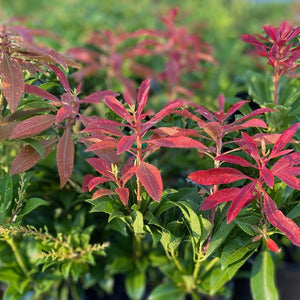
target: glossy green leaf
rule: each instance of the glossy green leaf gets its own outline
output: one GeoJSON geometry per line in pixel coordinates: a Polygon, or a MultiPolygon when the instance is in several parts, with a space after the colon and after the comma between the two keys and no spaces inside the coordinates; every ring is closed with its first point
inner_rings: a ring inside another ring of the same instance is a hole
{"type": "Polygon", "coordinates": [[[172,282],[168,282],[157,286],[151,293],[148,299],[149,300],[164,300],[168,299],[177,300],[181,300],[185,299],[185,291],[177,286],[173,283],[172,282]]]}
{"type": "Polygon", "coordinates": [[[127,294],[132,300],[137,300],[142,299],[142,297],[145,291],[146,281],[146,277],[144,272],[135,269],[126,276],[125,282],[125,286],[127,294]]]}
{"type": "Polygon", "coordinates": [[[211,241],[208,248],[205,256],[208,257],[221,246],[221,245],[226,239],[232,230],[235,226],[236,225],[232,222],[228,224],[227,225],[226,218],[222,223],[218,230],[213,234],[211,241]]]}
{"type": "Polygon", "coordinates": [[[278,300],[278,291],[277,291],[274,279],[275,275],[274,270],[274,266],[269,250],[265,249],[258,254],[255,260],[251,273],[250,283],[251,287],[252,296],[254,300],[262,300],[260,299],[269,300],[278,300]]]}
{"type": "Polygon", "coordinates": [[[132,224],[134,231],[135,234],[140,234],[144,233],[144,223],[143,216],[141,212],[136,210],[137,211],[133,211],[133,224],[132,224]]]}
{"type": "Polygon", "coordinates": [[[48,201],[47,203],[45,200],[38,198],[31,198],[29,199],[28,199],[24,207],[19,215],[21,217],[28,214],[36,208],[42,205],[48,205],[48,201]]]}
{"type": "Polygon", "coordinates": [[[233,239],[229,241],[228,242],[224,247],[222,251],[221,258],[221,267],[223,270],[226,268],[231,264],[243,258],[246,254],[255,249],[258,245],[258,243],[255,243],[251,242],[251,237],[249,241],[249,237],[245,237],[241,238],[242,237],[238,236],[233,239]]]}
{"type": "Polygon", "coordinates": [[[12,201],[13,195],[13,184],[12,177],[10,176],[2,170],[1,169],[0,178],[0,200],[5,206],[5,207],[12,201]]]}

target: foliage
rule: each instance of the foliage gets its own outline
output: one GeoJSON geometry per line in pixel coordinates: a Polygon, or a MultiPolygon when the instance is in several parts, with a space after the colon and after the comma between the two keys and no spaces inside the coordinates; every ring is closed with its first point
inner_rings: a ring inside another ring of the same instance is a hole
{"type": "MultiPolygon", "coordinates": [[[[114,281],[120,274],[129,299],[161,299],[166,296],[184,300],[187,295],[198,300],[203,296],[222,295],[229,298],[231,293],[229,282],[251,257],[255,259],[251,273],[251,290],[254,298],[278,299],[278,293],[274,283],[274,266],[270,250],[276,254],[285,244],[285,237],[296,246],[300,247],[299,206],[295,200],[299,189],[299,162],[298,141],[294,138],[300,125],[291,108],[298,98],[296,78],[286,79],[287,71],[298,68],[299,30],[284,22],[279,27],[265,26],[264,30],[274,44],[266,45],[250,35],[242,36],[245,41],[255,45],[273,66],[276,79],[270,82],[268,74],[249,75],[248,82],[249,93],[255,101],[218,95],[218,108],[206,107],[198,102],[201,89],[199,73],[210,75],[210,68],[217,64],[210,45],[174,22],[179,9],[173,8],[162,17],[163,29],[138,29],[132,32],[94,31],[88,47],[72,48],[67,52],[84,64],[82,68],[68,56],[35,42],[35,32],[24,25],[13,25],[14,19],[2,26],[0,34],[1,56],[0,66],[1,88],[0,142],[6,163],[0,169],[0,280],[6,284],[4,299],[45,299],[83,299],[90,289],[100,295],[113,293],[114,281]],[[187,181],[176,189],[165,188],[164,173],[167,168],[174,174],[181,174],[173,153],[187,153],[191,159],[186,172],[187,181]],[[95,91],[89,83],[94,77],[100,81],[101,91],[95,91]],[[279,127],[273,126],[275,117],[285,121],[279,127]],[[158,109],[150,101],[163,98],[158,109]],[[269,103],[269,96],[274,90],[276,103],[269,103]],[[285,79],[286,89],[278,88],[285,79]],[[278,59],[277,50],[284,56],[278,59]]],[[[268,39],[260,35],[260,39],[269,43],[268,39]]]]}

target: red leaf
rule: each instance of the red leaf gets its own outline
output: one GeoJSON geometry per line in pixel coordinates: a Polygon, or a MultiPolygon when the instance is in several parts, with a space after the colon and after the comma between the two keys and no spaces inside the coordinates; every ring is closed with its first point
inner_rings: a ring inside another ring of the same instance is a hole
{"type": "Polygon", "coordinates": [[[108,189],[103,189],[105,188],[98,190],[93,194],[92,199],[92,200],[105,196],[113,195],[117,194],[115,192],[108,189]]]}
{"type": "Polygon", "coordinates": [[[266,184],[271,188],[273,188],[274,182],[274,176],[272,172],[268,168],[264,167],[263,167],[261,171],[262,173],[263,178],[266,184]]]}
{"type": "Polygon", "coordinates": [[[257,146],[256,145],[254,140],[247,134],[243,132],[242,131],[242,136],[243,140],[248,147],[250,149],[245,150],[246,152],[254,158],[256,162],[258,162],[260,158],[257,146]]]}
{"type": "Polygon", "coordinates": [[[2,77],[2,89],[3,93],[11,111],[14,112],[17,108],[19,102],[24,91],[24,76],[21,68],[18,63],[5,53],[3,53],[3,58],[0,64],[0,74],[2,77]]]}
{"type": "Polygon", "coordinates": [[[203,126],[203,129],[215,142],[219,136],[220,137],[222,133],[222,129],[221,125],[217,122],[209,122],[203,126]]]}
{"type": "Polygon", "coordinates": [[[239,193],[241,189],[240,188],[236,188],[232,187],[234,188],[226,188],[222,190],[220,190],[207,197],[204,201],[200,208],[202,210],[206,210],[211,208],[221,203],[225,202],[232,201],[236,198],[239,193]]]}
{"type": "Polygon", "coordinates": [[[105,176],[109,178],[113,179],[113,175],[109,172],[111,170],[110,166],[107,162],[102,159],[98,158],[91,158],[87,159],[87,161],[96,171],[105,176]]]}
{"type": "Polygon", "coordinates": [[[267,126],[263,120],[258,119],[254,118],[254,119],[249,120],[242,124],[234,125],[228,126],[228,130],[225,131],[228,132],[238,131],[242,129],[252,127],[256,127],[267,128],[267,126]]]}
{"type": "Polygon", "coordinates": [[[135,174],[136,174],[136,166],[133,166],[123,172],[124,168],[125,170],[125,165],[122,170],[122,176],[121,174],[122,182],[123,187],[129,179],[135,174]]]}
{"type": "Polygon", "coordinates": [[[127,205],[129,197],[129,192],[128,188],[122,187],[118,188],[115,189],[115,190],[119,196],[119,197],[121,201],[124,205],[125,206],[127,205]]]}
{"type": "Polygon", "coordinates": [[[275,252],[279,252],[280,250],[278,246],[272,239],[268,238],[266,238],[266,245],[271,251],[275,252]]]}
{"type": "Polygon", "coordinates": [[[134,135],[128,136],[123,136],[119,141],[117,147],[117,153],[118,155],[128,150],[136,141],[137,136],[135,133],[134,135]]]}
{"type": "Polygon", "coordinates": [[[74,144],[72,139],[71,132],[70,128],[66,128],[63,135],[60,139],[57,148],[57,163],[58,171],[60,179],[60,186],[63,187],[67,182],[71,176],[73,171],[74,157],[74,144]]]}
{"type": "MultiPolygon", "coordinates": [[[[11,166],[10,171],[10,175],[13,175],[24,172],[28,170],[34,166],[41,158],[40,154],[32,147],[30,145],[26,145],[25,147],[21,149],[21,150],[14,159],[11,166]]],[[[52,139],[50,140],[46,140],[40,141],[44,149],[44,157],[46,157],[51,151],[56,144],[56,139],[52,139]]]]}
{"type": "Polygon", "coordinates": [[[245,103],[249,102],[250,101],[243,100],[241,101],[240,101],[236,103],[232,106],[230,108],[224,116],[222,120],[223,121],[224,121],[235,112],[241,108],[245,103]]]}
{"type": "Polygon", "coordinates": [[[297,165],[300,164],[300,152],[293,152],[281,158],[273,165],[272,169],[273,175],[280,174],[281,171],[288,171],[293,165],[297,165]]]}
{"type": "Polygon", "coordinates": [[[243,179],[252,179],[241,172],[235,169],[231,168],[226,168],[220,167],[222,168],[216,168],[207,170],[203,170],[197,171],[189,175],[188,178],[193,181],[199,184],[206,185],[222,184],[226,184],[234,182],[243,179]]]}
{"type": "Polygon", "coordinates": [[[229,223],[233,221],[241,209],[244,207],[248,200],[252,198],[254,190],[255,190],[256,182],[253,182],[249,184],[240,189],[240,191],[236,198],[233,200],[231,205],[228,211],[227,216],[227,223],[229,223]]]}
{"type": "Polygon", "coordinates": [[[56,122],[59,123],[61,122],[69,116],[72,112],[72,106],[70,105],[62,107],[57,111],[56,118],[56,122]]]}
{"type": "Polygon", "coordinates": [[[191,138],[184,136],[177,136],[175,137],[169,137],[154,139],[148,140],[147,142],[155,145],[161,147],[180,148],[192,148],[203,149],[207,149],[207,147],[201,143],[191,138]]]}
{"type": "Polygon", "coordinates": [[[68,80],[66,76],[59,67],[56,66],[51,64],[50,66],[57,76],[63,87],[66,92],[70,92],[70,86],[68,80]]]}
{"type": "Polygon", "coordinates": [[[86,151],[94,151],[102,149],[114,148],[115,149],[117,145],[117,141],[115,140],[110,140],[112,139],[106,140],[104,138],[104,140],[97,142],[88,148],[86,151]]]}
{"type": "Polygon", "coordinates": [[[286,171],[286,172],[281,171],[280,173],[276,173],[275,176],[276,176],[289,186],[293,188],[294,189],[300,190],[300,183],[298,178],[290,174],[286,171]]]}
{"type": "Polygon", "coordinates": [[[4,140],[9,138],[14,129],[20,122],[12,121],[14,122],[10,122],[0,123],[0,141],[4,140]]]}
{"type": "Polygon", "coordinates": [[[277,209],[277,205],[276,204],[264,190],[264,211],[267,218],[272,225],[277,228],[285,234],[290,240],[293,243],[297,246],[300,247],[300,227],[296,226],[298,225],[290,219],[285,216],[281,211],[277,209]]]}
{"type": "Polygon", "coordinates": [[[25,84],[24,92],[27,93],[33,94],[38,96],[44,99],[45,99],[56,102],[60,103],[60,100],[56,97],[45,90],[36,86],[25,84]]]}
{"type": "Polygon", "coordinates": [[[215,160],[223,161],[225,162],[237,164],[241,166],[250,167],[258,168],[256,167],[258,166],[253,165],[244,159],[240,157],[237,156],[224,154],[225,155],[222,155],[215,157],[215,160]]]}
{"type": "Polygon", "coordinates": [[[138,104],[137,113],[137,117],[139,118],[146,104],[148,98],[148,94],[150,89],[150,79],[148,79],[143,81],[139,89],[137,99],[138,104]]]}
{"type": "Polygon", "coordinates": [[[180,107],[184,105],[183,101],[179,100],[174,100],[169,103],[164,107],[147,122],[143,125],[142,131],[141,134],[143,134],[149,129],[166,116],[171,113],[173,113],[173,110],[180,107]]]}
{"type": "Polygon", "coordinates": [[[110,181],[110,179],[103,177],[93,177],[88,183],[88,190],[90,191],[94,189],[98,184],[102,184],[102,183],[110,181]]]}
{"type": "Polygon", "coordinates": [[[87,192],[89,191],[88,186],[89,182],[95,177],[91,174],[87,174],[84,178],[82,185],[82,190],[83,192],[87,192]]]}
{"type": "Polygon", "coordinates": [[[161,175],[159,171],[156,167],[152,165],[142,161],[138,167],[137,165],[136,175],[139,180],[146,190],[147,192],[150,196],[152,198],[156,201],[160,201],[161,196],[163,189],[163,185],[161,175]]]}
{"type": "Polygon", "coordinates": [[[80,103],[99,103],[99,101],[103,99],[107,96],[111,96],[115,97],[119,95],[119,94],[112,91],[106,90],[102,91],[99,91],[91,94],[85,98],[77,102],[80,103]]]}
{"type": "Polygon", "coordinates": [[[283,132],[275,144],[269,157],[270,159],[275,157],[279,155],[278,154],[282,149],[289,141],[296,132],[300,126],[300,123],[297,123],[291,126],[283,132]]]}
{"type": "Polygon", "coordinates": [[[20,122],[14,129],[11,135],[10,134],[10,139],[17,139],[35,136],[36,135],[42,132],[48,128],[52,126],[55,121],[56,117],[55,115],[38,115],[20,122]]]}
{"type": "Polygon", "coordinates": [[[131,117],[129,113],[127,111],[123,104],[114,97],[112,96],[106,96],[104,100],[105,104],[118,115],[122,118],[124,119],[131,124],[131,117]]]}

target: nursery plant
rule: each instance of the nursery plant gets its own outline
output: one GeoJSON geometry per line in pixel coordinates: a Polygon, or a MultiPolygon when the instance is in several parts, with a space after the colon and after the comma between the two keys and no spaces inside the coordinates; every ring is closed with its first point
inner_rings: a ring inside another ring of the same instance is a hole
{"type": "Polygon", "coordinates": [[[1,54],[0,69],[1,83],[0,118],[1,166],[0,183],[0,278],[4,288],[3,299],[97,299],[106,294],[120,293],[123,286],[127,298],[159,300],[168,297],[175,299],[197,299],[217,295],[230,299],[232,292],[230,282],[246,263],[251,266],[250,280],[253,299],[279,299],[275,281],[276,259],[287,244],[300,247],[299,206],[297,199],[300,157],[297,135],[300,123],[293,108],[299,98],[299,79],[296,72],[300,55],[299,38],[300,28],[283,21],[279,27],[264,26],[265,36],[242,35],[242,39],[256,47],[274,69],[271,85],[266,74],[244,76],[252,101],[221,95],[217,98],[218,108],[212,111],[193,99],[200,86],[191,73],[204,72],[207,63],[217,63],[212,54],[212,47],[183,27],[177,27],[174,22],[178,9],[172,9],[162,20],[166,28],[162,30],[145,29],[121,34],[107,31],[95,33],[89,43],[91,48],[74,48],[67,52],[73,59],[35,41],[33,31],[23,25],[10,22],[1,26],[0,38],[1,54]],[[186,174],[183,185],[173,188],[163,179],[167,166],[176,175],[186,174]],[[194,160],[184,173],[178,171],[175,162],[186,154],[194,160]],[[101,74],[103,90],[89,90],[88,79],[101,74]],[[165,98],[159,110],[152,105],[151,99],[162,90],[165,98]],[[151,61],[161,61],[160,70],[152,68],[151,61]],[[284,119],[282,123],[275,127],[275,119],[284,119]],[[265,99],[260,95],[274,95],[272,104],[271,97],[265,99]],[[80,69],[77,59],[86,64],[80,69]],[[173,158],[162,162],[163,157],[173,158]]]}

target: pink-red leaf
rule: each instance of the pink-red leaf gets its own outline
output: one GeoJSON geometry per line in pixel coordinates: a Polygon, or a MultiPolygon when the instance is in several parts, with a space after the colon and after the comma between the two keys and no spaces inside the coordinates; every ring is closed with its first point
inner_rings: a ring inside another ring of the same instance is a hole
{"type": "Polygon", "coordinates": [[[111,169],[110,165],[104,160],[99,158],[90,158],[86,160],[96,171],[105,176],[109,178],[113,179],[113,176],[110,171],[111,169]]]}
{"type": "Polygon", "coordinates": [[[129,192],[128,188],[122,187],[118,187],[120,188],[116,188],[115,190],[119,196],[119,197],[121,201],[124,205],[125,206],[127,205],[129,197],[129,192]]]}
{"type": "Polygon", "coordinates": [[[10,139],[17,139],[35,136],[36,135],[42,132],[48,128],[52,126],[55,121],[56,117],[55,115],[38,115],[25,120],[18,124],[14,129],[11,135],[10,134],[10,139]]]}
{"type": "Polygon", "coordinates": [[[86,151],[94,151],[102,149],[106,149],[113,148],[115,149],[117,146],[117,141],[112,139],[105,140],[104,138],[104,140],[97,142],[89,147],[86,151]]]}
{"type": "Polygon", "coordinates": [[[252,199],[254,190],[255,190],[256,182],[253,182],[249,184],[240,189],[240,191],[236,198],[233,200],[231,205],[228,211],[227,216],[227,223],[229,223],[233,221],[239,212],[245,205],[248,201],[250,199],[252,199]]]}
{"type": "Polygon", "coordinates": [[[118,115],[122,118],[126,120],[127,122],[131,123],[131,117],[129,113],[127,111],[123,104],[114,97],[112,96],[106,96],[104,100],[105,104],[118,115]]]}
{"type": "Polygon", "coordinates": [[[150,89],[150,79],[148,79],[143,81],[139,89],[137,98],[138,106],[137,113],[137,117],[141,117],[140,116],[146,104],[148,98],[148,94],[150,89]]]}
{"type": "Polygon", "coordinates": [[[93,177],[88,183],[88,190],[90,191],[94,189],[98,184],[102,184],[102,183],[110,181],[110,179],[103,177],[93,177]]]}
{"type": "Polygon", "coordinates": [[[24,92],[27,93],[33,94],[38,96],[44,99],[50,100],[51,101],[58,102],[59,104],[60,100],[59,99],[45,90],[36,86],[25,84],[24,92]]]}
{"type": "Polygon", "coordinates": [[[296,132],[300,126],[300,123],[296,123],[291,126],[283,132],[275,144],[269,157],[270,159],[275,157],[279,155],[278,154],[289,141],[296,132]]]}
{"type": "Polygon", "coordinates": [[[206,185],[222,184],[226,184],[234,182],[243,179],[252,179],[241,172],[235,169],[231,168],[227,168],[223,167],[220,168],[216,168],[207,170],[203,170],[197,171],[189,175],[188,178],[193,181],[199,184],[206,185]]]}
{"type": "Polygon", "coordinates": [[[248,147],[250,149],[245,150],[248,154],[252,156],[256,161],[259,161],[259,154],[258,149],[256,145],[254,140],[247,134],[243,132],[242,133],[243,140],[248,147]]]}
{"type": "Polygon", "coordinates": [[[92,197],[92,200],[94,200],[101,197],[106,196],[113,195],[117,194],[115,192],[108,189],[102,188],[104,189],[100,189],[95,192],[92,197]]]}
{"type": "Polygon", "coordinates": [[[237,197],[240,191],[240,188],[236,188],[232,187],[234,188],[224,188],[226,189],[219,190],[206,198],[200,208],[202,210],[206,210],[211,208],[221,203],[232,201],[237,197]]]}
{"type": "Polygon", "coordinates": [[[59,79],[59,80],[61,83],[63,87],[66,92],[70,92],[70,86],[68,80],[66,76],[59,67],[56,66],[51,64],[50,66],[59,79]]]}
{"type": "Polygon", "coordinates": [[[300,229],[298,225],[294,222],[283,214],[280,210],[277,209],[277,205],[276,204],[264,190],[264,211],[267,218],[272,225],[277,228],[285,234],[290,240],[293,243],[297,246],[300,247],[300,229]]]}
{"type": "Polygon", "coordinates": [[[273,173],[269,169],[264,166],[263,165],[261,172],[264,180],[267,185],[271,188],[273,188],[274,182],[274,177],[273,173]]]}
{"type": "Polygon", "coordinates": [[[80,104],[81,103],[99,103],[99,101],[103,99],[107,96],[111,96],[115,97],[119,95],[119,94],[112,91],[106,90],[102,91],[99,91],[91,94],[85,98],[77,102],[80,104]]]}
{"type": "MultiPolygon", "coordinates": [[[[41,158],[40,154],[31,146],[30,145],[26,145],[25,147],[21,149],[21,150],[14,159],[11,166],[10,171],[10,175],[13,175],[24,172],[28,170],[36,164],[41,158]]],[[[44,155],[45,157],[49,154],[56,144],[57,141],[54,139],[50,139],[52,140],[46,140],[40,141],[44,149],[44,155]]]]}
{"type": "Polygon", "coordinates": [[[3,58],[0,64],[0,74],[2,78],[2,91],[9,106],[11,112],[14,112],[17,108],[19,102],[24,91],[24,76],[21,68],[19,64],[9,56],[5,53],[3,53],[3,58]]]}
{"type": "Polygon", "coordinates": [[[184,136],[178,136],[174,137],[169,137],[154,139],[148,140],[147,142],[155,145],[160,147],[179,148],[192,148],[203,149],[207,149],[207,147],[200,142],[197,141],[191,138],[184,136]]]}
{"type": "Polygon", "coordinates": [[[63,187],[67,182],[71,176],[73,171],[74,157],[74,144],[72,139],[71,132],[70,128],[66,128],[63,135],[60,139],[57,148],[57,163],[58,171],[60,179],[60,186],[63,187]]]}
{"type": "Polygon", "coordinates": [[[225,162],[237,164],[241,166],[250,167],[258,168],[254,165],[253,165],[244,159],[240,157],[232,155],[225,154],[223,155],[222,155],[215,157],[215,160],[223,161],[225,162]]]}
{"type": "Polygon", "coordinates": [[[123,136],[119,141],[117,147],[117,153],[118,155],[128,150],[136,141],[137,136],[135,133],[134,135],[128,136],[123,136]]]}
{"type": "Polygon", "coordinates": [[[136,175],[139,180],[146,190],[147,192],[150,196],[152,198],[156,201],[160,201],[161,196],[163,189],[163,185],[161,175],[158,169],[154,166],[148,163],[142,161],[138,167],[137,165],[136,175]]]}
{"type": "Polygon", "coordinates": [[[216,139],[222,135],[222,128],[219,122],[209,122],[203,126],[203,130],[215,141],[218,140],[216,139]]]}

